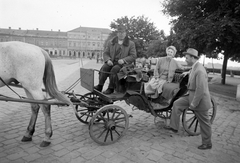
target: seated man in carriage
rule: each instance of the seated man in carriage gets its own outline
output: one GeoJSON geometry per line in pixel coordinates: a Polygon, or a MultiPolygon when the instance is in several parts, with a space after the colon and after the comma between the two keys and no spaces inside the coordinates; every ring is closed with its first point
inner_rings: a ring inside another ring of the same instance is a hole
{"type": "Polygon", "coordinates": [[[135,43],[128,38],[127,33],[126,27],[122,26],[124,25],[119,25],[118,29],[117,30],[117,36],[112,39],[112,40],[108,42],[107,46],[105,49],[103,54],[104,64],[100,70],[99,75],[99,84],[93,88],[101,92],[103,88],[105,82],[108,76],[109,76],[109,80],[110,82],[108,87],[106,91],[102,92],[105,94],[109,94],[113,93],[116,86],[115,84],[118,80],[117,78],[117,74],[124,65],[130,64],[134,62],[137,56],[136,53],[135,43]],[[110,72],[110,76],[108,73],[105,72],[110,72]]]}

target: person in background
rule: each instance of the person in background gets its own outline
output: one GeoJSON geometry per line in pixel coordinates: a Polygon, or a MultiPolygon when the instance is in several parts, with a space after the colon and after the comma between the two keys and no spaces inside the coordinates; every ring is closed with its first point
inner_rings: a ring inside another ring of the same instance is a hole
{"type": "Polygon", "coordinates": [[[208,111],[211,107],[211,99],[209,90],[208,85],[208,78],[206,70],[198,61],[199,58],[198,51],[192,48],[190,48],[185,52],[184,53],[186,58],[186,62],[190,65],[192,66],[192,70],[190,71],[188,84],[187,86],[188,90],[188,93],[174,102],[171,114],[170,122],[169,126],[164,127],[165,129],[170,130],[174,132],[178,132],[179,126],[180,117],[184,109],[189,109],[193,110],[198,120],[200,125],[200,129],[202,140],[202,145],[201,145],[197,148],[203,150],[207,149],[211,149],[212,147],[211,137],[212,133],[210,120],[209,118],[208,111]]]}
{"type": "Polygon", "coordinates": [[[117,29],[117,36],[115,37],[110,41],[108,43],[104,51],[103,55],[104,63],[100,70],[99,75],[99,84],[93,88],[101,92],[103,88],[105,82],[108,76],[109,76],[109,84],[107,90],[102,93],[106,94],[110,94],[114,92],[114,88],[116,87],[115,82],[118,81],[117,78],[117,74],[124,65],[133,63],[137,57],[136,52],[135,43],[128,38],[127,34],[127,30],[125,26],[121,25],[119,25],[117,29]],[[108,73],[103,73],[106,72],[110,72],[110,76],[108,73]]]}

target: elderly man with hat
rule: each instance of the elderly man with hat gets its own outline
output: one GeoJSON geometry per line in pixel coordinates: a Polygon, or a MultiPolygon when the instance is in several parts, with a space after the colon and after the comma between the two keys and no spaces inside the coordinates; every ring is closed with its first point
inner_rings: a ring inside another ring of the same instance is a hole
{"type": "Polygon", "coordinates": [[[171,114],[170,125],[163,128],[170,130],[174,132],[178,132],[179,126],[180,116],[182,113],[184,109],[189,109],[193,110],[198,120],[200,125],[200,129],[202,140],[202,145],[201,145],[197,148],[203,150],[207,149],[211,149],[212,147],[211,137],[212,133],[210,120],[209,118],[208,111],[211,107],[211,99],[208,86],[208,78],[207,73],[205,69],[202,64],[198,62],[199,57],[198,52],[198,51],[192,48],[190,48],[185,52],[182,53],[186,56],[186,61],[192,68],[189,75],[189,79],[187,87],[188,89],[188,93],[174,102],[171,114]]]}
{"type": "Polygon", "coordinates": [[[119,25],[117,29],[117,36],[113,38],[113,39],[109,41],[103,53],[104,65],[101,67],[99,75],[99,84],[93,88],[101,92],[103,88],[105,82],[108,76],[109,76],[109,80],[110,82],[108,87],[106,91],[102,92],[105,94],[110,94],[114,92],[114,88],[116,87],[115,83],[117,80],[117,74],[120,70],[125,64],[130,64],[134,62],[136,58],[137,58],[135,45],[133,41],[130,41],[127,35],[127,31],[125,26],[121,25],[119,25]],[[110,72],[110,76],[109,74],[104,72],[110,72]]]}

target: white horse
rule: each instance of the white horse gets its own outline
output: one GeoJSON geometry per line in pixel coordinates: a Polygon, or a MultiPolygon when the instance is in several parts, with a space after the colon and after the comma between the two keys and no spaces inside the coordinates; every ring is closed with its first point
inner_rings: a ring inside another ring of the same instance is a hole
{"type": "MultiPolygon", "coordinates": [[[[44,84],[46,92],[52,97],[67,104],[72,106],[72,104],[68,98],[58,90],[56,83],[52,62],[47,52],[39,47],[34,45],[21,42],[14,41],[12,42],[0,42],[0,77],[5,82],[0,81],[0,87],[10,83],[13,81],[21,83],[22,86],[25,91],[28,98],[36,100],[42,100],[46,99],[46,94],[42,90],[42,85],[44,84]]],[[[21,141],[25,142],[32,141],[32,137],[35,130],[35,126],[40,106],[45,118],[45,135],[44,139],[40,145],[42,147],[48,146],[51,142],[50,139],[52,135],[52,130],[50,112],[50,105],[40,104],[35,104],[31,103],[31,107],[32,113],[30,121],[26,132],[21,141]]]]}

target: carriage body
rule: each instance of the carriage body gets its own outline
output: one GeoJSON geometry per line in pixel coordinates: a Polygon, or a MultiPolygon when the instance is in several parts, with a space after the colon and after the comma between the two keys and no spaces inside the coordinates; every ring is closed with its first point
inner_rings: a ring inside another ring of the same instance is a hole
{"type": "MultiPolygon", "coordinates": [[[[81,68],[81,85],[85,88],[91,92],[84,95],[78,95],[79,103],[84,103],[87,105],[83,106],[82,104],[76,105],[75,110],[75,114],[79,121],[86,124],[89,124],[89,132],[92,139],[96,142],[102,145],[106,145],[111,144],[117,141],[124,135],[128,128],[129,120],[129,116],[125,110],[119,106],[115,105],[114,102],[124,100],[128,104],[133,106],[133,109],[138,109],[144,111],[153,115],[155,124],[160,119],[166,122],[170,119],[171,111],[174,101],[175,101],[187,92],[188,75],[184,76],[181,75],[183,71],[177,70],[174,76],[173,82],[179,86],[179,88],[175,93],[169,103],[164,103],[160,95],[157,101],[152,99],[146,96],[143,92],[143,87],[145,80],[137,81],[133,74],[129,73],[129,75],[125,78],[124,91],[120,93],[115,93],[108,95],[106,95],[94,89],[94,70],[81,68]],[[157,106],[152,104],[157,103],[157,106]]],[[[199,135],[200,131],[198,122],[193,111],[186,109],[183,114],[182,119],[183,126],[186,132],[190,135],[199,135]]],[[[216,103],[212,97],[212,107],[209,112],[210,120],[212,123],[216,114],[216,103]]]]}

